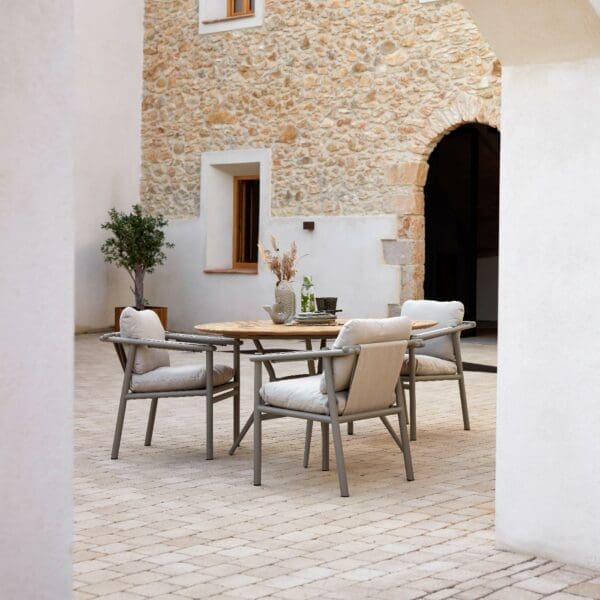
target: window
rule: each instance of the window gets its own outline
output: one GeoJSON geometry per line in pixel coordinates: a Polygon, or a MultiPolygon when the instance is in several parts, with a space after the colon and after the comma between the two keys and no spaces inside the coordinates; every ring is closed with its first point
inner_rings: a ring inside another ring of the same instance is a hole
{"type": "Polygon", "coordinates": [[[199,33],[204,34],[231,31],[242,29],[259,27],[263,25],[265,9],[265,0],[198,0],[199,14],[199,33]]]}
{"type": "Polygon", "coordinates": [[[257,275],[259,270],[258,249],[259,233],[266,232],[270,211],[271,167],[271,153],[269,149],[257,149],[231,150],[202,153],[201,162],[200,216],[202,244],[205,248],[203,269],[205,273],[222,274],[257,275]]]}
{"type": "Polygon", "coordinates": [[[233,222],[233,252],[232,265],[234,269],[256,269],[258,261],[259,219],[260,183],[258,178],[254,176],[237,176],[233,177],[234,191],[233,222]]]}
{"type": "Polygon", "coordinates": [[[249,15],[254,15],[254,6],[255,0],[227,0],[228,7],[227,14],[228,17],[233,17],[249,15]]]}

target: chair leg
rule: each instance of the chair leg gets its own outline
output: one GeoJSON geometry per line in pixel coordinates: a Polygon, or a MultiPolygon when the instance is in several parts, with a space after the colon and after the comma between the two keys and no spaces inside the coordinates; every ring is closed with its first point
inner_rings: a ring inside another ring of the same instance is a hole
{"type": "Polygon", "coordinates": [[[214,410],[213,393],[214,388],[213,383],[214,364],[213,361],[213,352],[209,350],[206,353],[206,395],[205,399],[206,405],[206,460],[213,460],[214,456],[213,451],[213,431],[214,427],[213,414],[214,410]]]}
{"type": "Polygon", "coordinates": [[[253,482],[255,486],[261,486],[262,456],[262,417],[260,412],[257,408],[254,413],[254,427],[253,431],[254,437],[254,478],[253,482]]]}
{"type": "Polygon", "coordinates": [[[416,441],[417,437],[416,422],[416,388],[415,381],[411,379],[409,390],[410,417],[410,441],[416,441]]]}
{"type": "Polygon", "coordinates": [[[240,431],[240,398],[239,387],[233,398],[233,442],[235,443],[239,435],[240,431]]]}
{"type": "Polygon", "coordinates": [[[414,475],[410,445],[409,435],[407,429],[405,411],[405,403],[403,406],[403,413],[400,417],[399,421],[400,425],[400,436],[402,444],[402,449],[404,461],[406,477],[407,481],[414,481],[414,475]]]}
{"type": "Polygon", "coordinates": [[[460,395],[462,412],[464,427],[465,430],[470,430],[470,423],[468,409],[466,391],[464,380],[464,376],[463,374],[459,380],[458,379],[460,395]]]}
{"type": "Polygon", "coordinates": [[[305,442],[303,462],[303,467],[306,468],[309,466],[310,450],[312,437],[313,425],[313,421],[308,419],[306,425],[305,442]]]}
{"type": "Polygon", "coordinates": [[[112,448],[111,459],[115,460],[118,459],[119,452],[122,433],[123,428],[126,409],[127,400],[122,393],[119,405],[112,448]]]}
{"type": "Polygon", "coordinates": [[[321,422],[322,452],[322,471],[329,471],[329,424],[321,422]]]}
{"type": "Polygon", "coordinates": [[[213,460],[214,456],[213,445],[213,410],[214,406],[213,401],[212,394],[206,396],[206,460],[213,460]]]}
{"type": "Polygon", "coordinates": [[[349,435],[353,435],[354,433],[354,423],[353,421],[349,421],[347,424],[347,434],[349,435]]]}
{"type": "Polygon", "coordinates": [[[348,497],[349,495],[343,451],[341,434],[339,422],[335,421],[332,421],[332,432],[336,459],[336,463],[340,488],[340,493],[342,497],[348,497]]]}
{"type": "Polygon", "coordinates": [[[154,427],[157,408],[158,398],[151,399],[151,405],[148,418],[145,440],[145,446],[150,446],[152,441],[154,427]]]}
{"type": "Polygon", "coordinates": [[[260,409],[260,390],[262,386],[262,366],[260,362],[256,362],[254,374],[254,428],[253,433],[254,437],[253,476],[253,482],[255,486],[261,486],[262,455],[262,417],[260,409]]]}
{"type": "Polygon", "coordinates": [[[134,363],[137,350],[137,346],[130,346],[124,351],[126,356],[124,378],[122,384],[121,393],[113,442],[111,457],[114,460],[118,459],[121,439],[125,416],[127,399],[127,394],[129,390],[132,376],[134,363]]]}
{"type": "Polygon", "coordinates": [[[399,428],[402,429],[403,423],[405,427],[408,423],[408,415],[406,399],[405,388],[401,380],[400,380],[398,384],[399,388],[398,387],[401,398],[400,401],[402,405],[403,410],[398,413],[399,428]]]}

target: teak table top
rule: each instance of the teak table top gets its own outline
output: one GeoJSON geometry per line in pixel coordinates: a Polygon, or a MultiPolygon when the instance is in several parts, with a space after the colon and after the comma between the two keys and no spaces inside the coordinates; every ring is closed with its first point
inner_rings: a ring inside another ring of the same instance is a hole
{"type": "MultiPolygon", "coordinates": [[[[201,324],[195,326],[194,328],[202,333],[214,334],[243,339],[261,339],[265,338],[286,339],[299,339],[316,338],[325,339],[337,337],[343,324],[350,319],[338,319],[333,325],[323,325],[275,324],[268,320],[222,322],[201,324]]],[[[435,326],[437,321],[413,321],[412,330],[424,329],[435,326]]]]}

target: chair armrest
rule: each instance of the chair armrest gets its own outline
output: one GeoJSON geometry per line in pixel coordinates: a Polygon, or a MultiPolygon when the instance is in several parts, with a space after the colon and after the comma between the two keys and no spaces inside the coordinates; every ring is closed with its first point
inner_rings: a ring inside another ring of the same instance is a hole
{"type": "Polygon", "coordinates": [[[236,343],[241,345],[241,340],[219,336],[190,334],[188,333],[182,333],[166,332],[165,336],[167,340],[173,340],[183,342],[198,343],[211,344],[209,345],[222,346],[235,345],[236,343]]]}
{"type": "Polygon", "coordinates": [[[249,358],[253,362],[287,362],[313,360],[329,357],[333,357],[346,356],[360,353],[360,346],[351,346],[340,349],[330,350],[306,351],[290,352],[286,353],[266,354],[256,355],[249,358]]]}
{"type": "Polygon", "coordinates": [[[126,338],[117,333],[109,333],[100,337],[100,341],[116,344],[140,346],[170,350],[179,351],[201,352],[208,351],[215,351],[217,347],[207,344],[201,344],[188,342],[168,341],[140,338],[126,338]]]}
{"type": "Polygon", "coordinates": [[[476,323],[472,321],[466,321],[454,327],[447,327],[431,331],[420,333],[416,333],[412,334],[413,339],[423,340],[423,341],[457,333],[476,327],[476,323]]]}
{"type": "Polygon", "coordinates": [[[408,342],[408,348],[414,348],[423,347],[425,346],[425,342],[423,340],[414,338],[415,337],[411,337],[408,342]]]}

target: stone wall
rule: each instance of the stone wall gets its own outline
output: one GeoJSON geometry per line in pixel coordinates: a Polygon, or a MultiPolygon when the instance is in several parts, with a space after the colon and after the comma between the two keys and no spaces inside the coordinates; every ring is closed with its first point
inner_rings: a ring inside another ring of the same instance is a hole
{"type": "Polygon", "coordinates": [[[418,0],[267,0],[263,27],[206,35],[198,34],[198,0],[146,0],[142,194],[145,205],[170,217],[191,218],[199,213],[201,152],[240,148],[272,148],[272,210],[273,216],[398,214],[398,239],[384,241],[383,252],[387,263],[401,265],[401,298],[422,296],[424,252],[423,190],[429,154],[442,135],[465,122],[478,121],[498,126],[501,66],[461,5],[445,0],[423,3],[418,0]]]}

